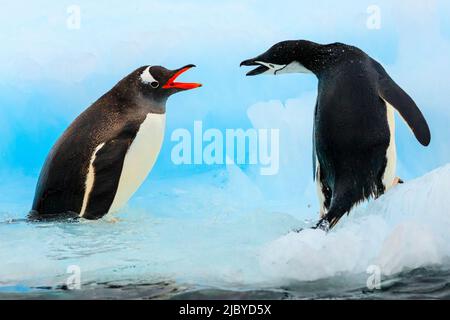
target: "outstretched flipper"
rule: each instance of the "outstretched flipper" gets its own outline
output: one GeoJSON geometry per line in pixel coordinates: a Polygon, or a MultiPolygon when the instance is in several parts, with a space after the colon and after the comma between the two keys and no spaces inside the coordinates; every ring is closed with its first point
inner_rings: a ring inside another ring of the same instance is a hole
{"type": "Polygon", "coordinates": [[[379,75],[378,88],[380,97],[391,105],[397,110],[413,132],[418,141],[424,146],[428,146],[431,139],[431,135],[429,127],[423,115],[411,97],[399,86],[395,82],[387,73],[383,67],[379,63],[372,59],[375,67],[379,75]]]}

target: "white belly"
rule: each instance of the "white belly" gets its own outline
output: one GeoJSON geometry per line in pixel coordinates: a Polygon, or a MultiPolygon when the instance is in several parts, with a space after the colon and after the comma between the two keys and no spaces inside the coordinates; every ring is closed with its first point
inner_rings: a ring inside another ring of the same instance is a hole
{"type": "Polygon", "coordinates": [[[320,218],[324,218],[326,214],[325,201],[325,196],[323,193],[323,186],[320,179],[320,168],[319,163],[317,157],[316,160],[316,189],[319,200],[320,210],[320,218]]]}
{"type": "Polygon", "coordinates": [[[394,180],[396,177],[396,154],[395,131],[395,114],[394,109],[386,100],[385,102],[387,110],[387,119],[389,127],[390,133],[390,140],[389,145],[386,152],[387,163],[383,177],[382,182],[386,190],[387,190],[393,186],[394,180]]]}
{"type": "Polygon", "coordinates": [[[142,124],[125,157],[117,191],[114,199],[108,213],[114,212],[122,208],[144,181],[154,165],[160,152],[164,136],[165,126],[165,114],[157,114],[149,113],[142,124]]]}

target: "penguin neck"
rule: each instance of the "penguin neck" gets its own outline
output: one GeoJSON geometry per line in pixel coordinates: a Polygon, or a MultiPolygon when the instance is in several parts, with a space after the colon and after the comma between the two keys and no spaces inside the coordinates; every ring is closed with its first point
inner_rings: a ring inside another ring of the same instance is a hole
{"type": "Polygon", "coordinates": [[[166,110],[166,104],[167,98],[159,99],[155,99],[142,95],[144,94],[138,93],[135,98],[135,104],[142,108],[148,113],[161,114],[165,114],[166,110]]]}
{"type": "Polygon", "coordinates": [[[119,109],[123,106],[132,106],[136,107],[140,109],[145,113],[165,114],[166,110],[166,102],[168,97],[163,97],[156,99],[150,96],[145,95],[137,89],[132,87],[132,84],[123,80],[129,80],[125,78],[114,87],[112,88],[110,92],[104,95],[105,96],[113,95],[117,103],[119,109]]]}
{"type": "Polygon", "coordinates": [[[306,68],[314,73],[319,79],[331,69],[340,63],[345,60],[346,53],[350,52],[351,47],[338,43],[323,45],[314,43],[306,47],[302,48],[299,60],[306,68]]]}

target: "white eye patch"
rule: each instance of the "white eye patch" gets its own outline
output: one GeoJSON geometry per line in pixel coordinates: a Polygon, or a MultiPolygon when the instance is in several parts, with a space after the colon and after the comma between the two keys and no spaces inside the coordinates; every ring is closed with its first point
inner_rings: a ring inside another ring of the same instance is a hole
{"type": "Polygon", "coordinates": [[[151,66],[149,66],[143,71],[140,77],[142,82],[146,84],[150,84],[153,88],[155,88],[159,86],[159,82],[156,80],[155,80],[150,71],[151,66]]]}

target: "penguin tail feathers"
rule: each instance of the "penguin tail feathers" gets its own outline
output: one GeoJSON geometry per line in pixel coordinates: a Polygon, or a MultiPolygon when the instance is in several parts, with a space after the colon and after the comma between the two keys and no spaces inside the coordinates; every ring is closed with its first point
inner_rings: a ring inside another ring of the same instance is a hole
{"type": "Polygon", "coordinates": [[[330,207],[328,211],[324,217],[317,223],[314,229],[319,229],[327,231],[333,228],[345,214],[350,212],[351,208],[363,199],[351,190],[347,190],[343,192],[337,192],[333,197],[331,201],[330,207]]]}
{"type": "Polygon", "coordinates": [[[327,232],[335,227],[344,214],[348,212],[348,211],[336,213],[336,211],[332,212],[330,211],[327,213],[331,213],[333,214],[328,214],[323,218],[319,220],[313,229],[319,229],[324,231],[327,232]]]}

